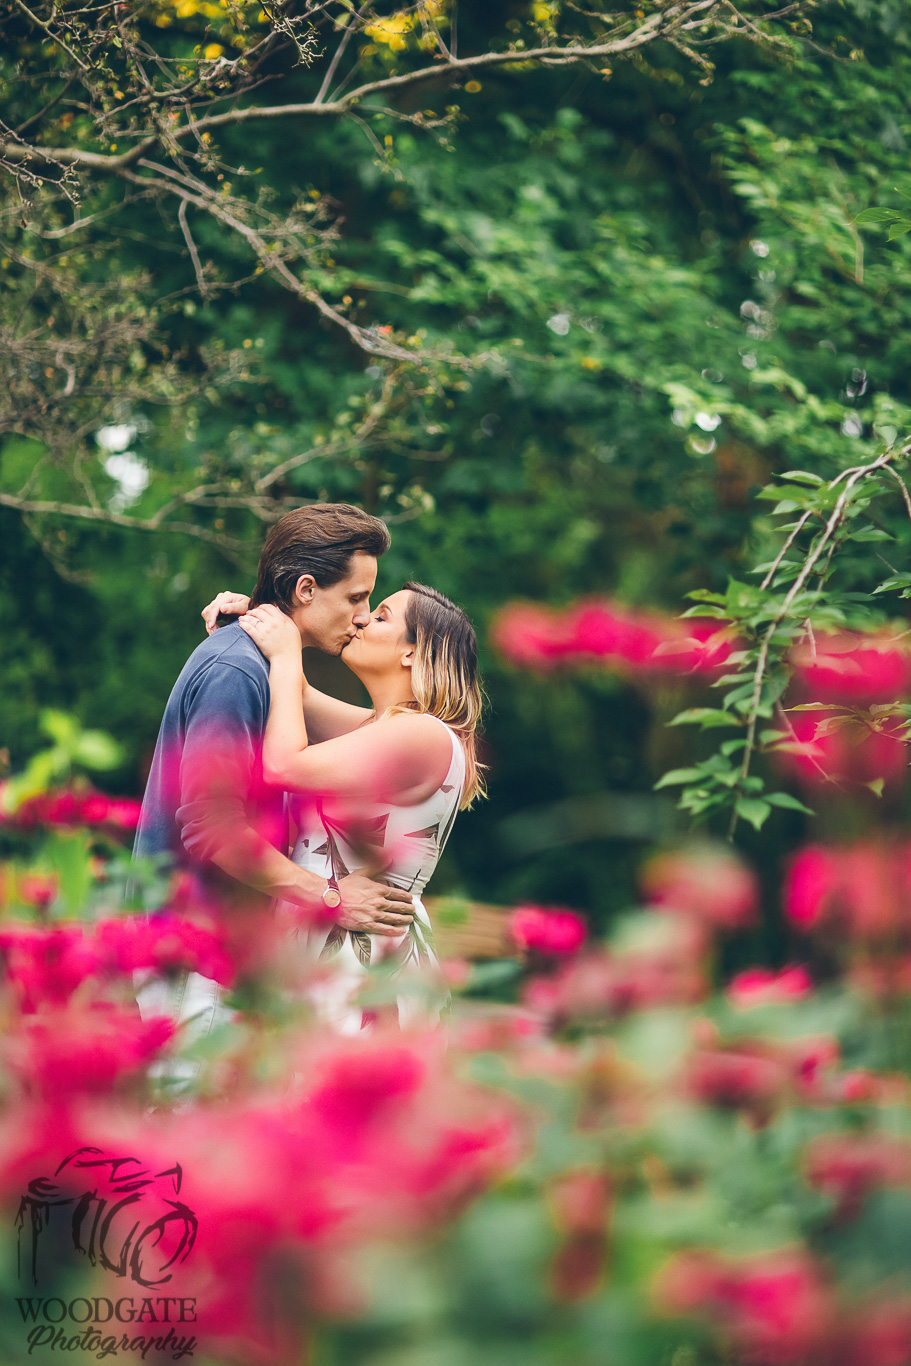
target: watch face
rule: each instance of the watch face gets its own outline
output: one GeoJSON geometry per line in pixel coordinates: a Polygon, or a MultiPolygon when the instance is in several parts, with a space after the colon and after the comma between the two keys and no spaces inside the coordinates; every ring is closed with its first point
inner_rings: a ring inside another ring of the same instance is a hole
{"type": "Polygon", "coordinates": [[[322,899],[327,907],[334,908],[340,904],[342,898],[340,892],[335,888],[327,887],[322,896],[322,899]]]}

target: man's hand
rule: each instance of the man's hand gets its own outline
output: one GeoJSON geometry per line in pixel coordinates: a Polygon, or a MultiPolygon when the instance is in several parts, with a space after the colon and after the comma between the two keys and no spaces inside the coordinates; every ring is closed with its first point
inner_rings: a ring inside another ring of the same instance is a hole
{"type": "Polygon", "coordinates": [[[342,901],[332,917],[343,929],[390,937],[399,936],[407,931],[414,918],[412,894],[393,887],[377,883],[358,873],[353,873],[338,881],[342,901]]]}

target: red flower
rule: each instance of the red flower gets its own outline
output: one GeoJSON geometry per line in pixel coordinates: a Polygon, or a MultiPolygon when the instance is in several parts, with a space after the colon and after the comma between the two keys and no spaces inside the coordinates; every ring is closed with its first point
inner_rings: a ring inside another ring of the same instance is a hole
{"type": "Polygon", "coordinates": [[[546,957],[564,957],[577,953],[586,939],[587,929],[584,919],[574,912],[520,905],[509,917],[509,933],[519,949],[532,951],[546,957]]]}
{"type": "Polygon", "coordinates": [[[9,814],[0,818],[19,829],[29,830],[46,825],[71,827],[78,826],[107,826],[126,831],[136,829],[142,803],[128,798],[113,798],[90,789],[51,789],[23,801],[9,814]]]}
{"type": "Polygon", "coordinates": [[[733,1005],[742,1008],[771,1004],[782,1004],[805,998],[812,990],[812,982],[805,968],[798,965],[792,965],[776,973],[762,968],[753,968],[737,974],[731,981],[726,994],[733,1005]]]}

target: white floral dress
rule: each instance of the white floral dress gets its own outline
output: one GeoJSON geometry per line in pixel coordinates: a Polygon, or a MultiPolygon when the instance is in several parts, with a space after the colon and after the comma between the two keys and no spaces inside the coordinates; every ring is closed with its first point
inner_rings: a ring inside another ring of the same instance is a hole
{"type": "Polygon", "coordinates": [[[381,978],[388,974],[395,984],[399,1024],[436,1023],[449,1002],[434,945],[431,923],[421,897],[451,832],[462,799],[466,773],[464,748],[455,732],[446,725],[452,744],[452,758],[444,781],[427,799],[412,805],[385,804],[360,815],[354,823],[334,816],[327,805],[292,802],[292,812],[298,820],[299,834],[290,858],[320,877],[339,879],[365,866],[369,858],[385,868],[379,877],[412,895],[414,919],[409,930],[397,938],[347,931],[330,921],[299,930],[307,955],[315,971],[307,994],[319,1018],[344,1033],[356,1033],[370,1021],[370,1010],[364,1010],[356,998],[367,982],[371,965],[379,966],[381,978]]]}

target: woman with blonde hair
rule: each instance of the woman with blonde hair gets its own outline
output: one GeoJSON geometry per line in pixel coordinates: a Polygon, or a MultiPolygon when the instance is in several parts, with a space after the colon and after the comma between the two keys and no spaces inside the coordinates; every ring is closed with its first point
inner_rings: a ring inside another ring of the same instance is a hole
{"type": "Polygon", "coordinates": [[[270,663],[271,706],[262,750],[265,780],[294,794],[298,835],[290,858],[327,880],[328,917],[301,930],[316,968],[309,994],[319,1016],[345,1033],[358,1031],[366,1021],[356,999],[372,962],[380,962],[379,995],[394,996],[401,1025],[437,1019],[448,998],[433,943],[432,926],[420,896],[439,859],[457,815],[484,791],[475,739],[482,708],[475,633],[464,611],[435,590],[411,581],[383,601],[340,654],[344,663],[364,684],[373,705],[369,708],[342,702],[311,687],[304,673],[299,631],[281,609],[267,604],[247,611],[247,599],[224,593],[203,612],[209,625],[218,610],[241,614],[238,622],[270,663]],[[388,882],[412,895],[414,919],[400,936],[380,938],[343,929],[329,919],[339,879],[366,863],[388,882]]]}

